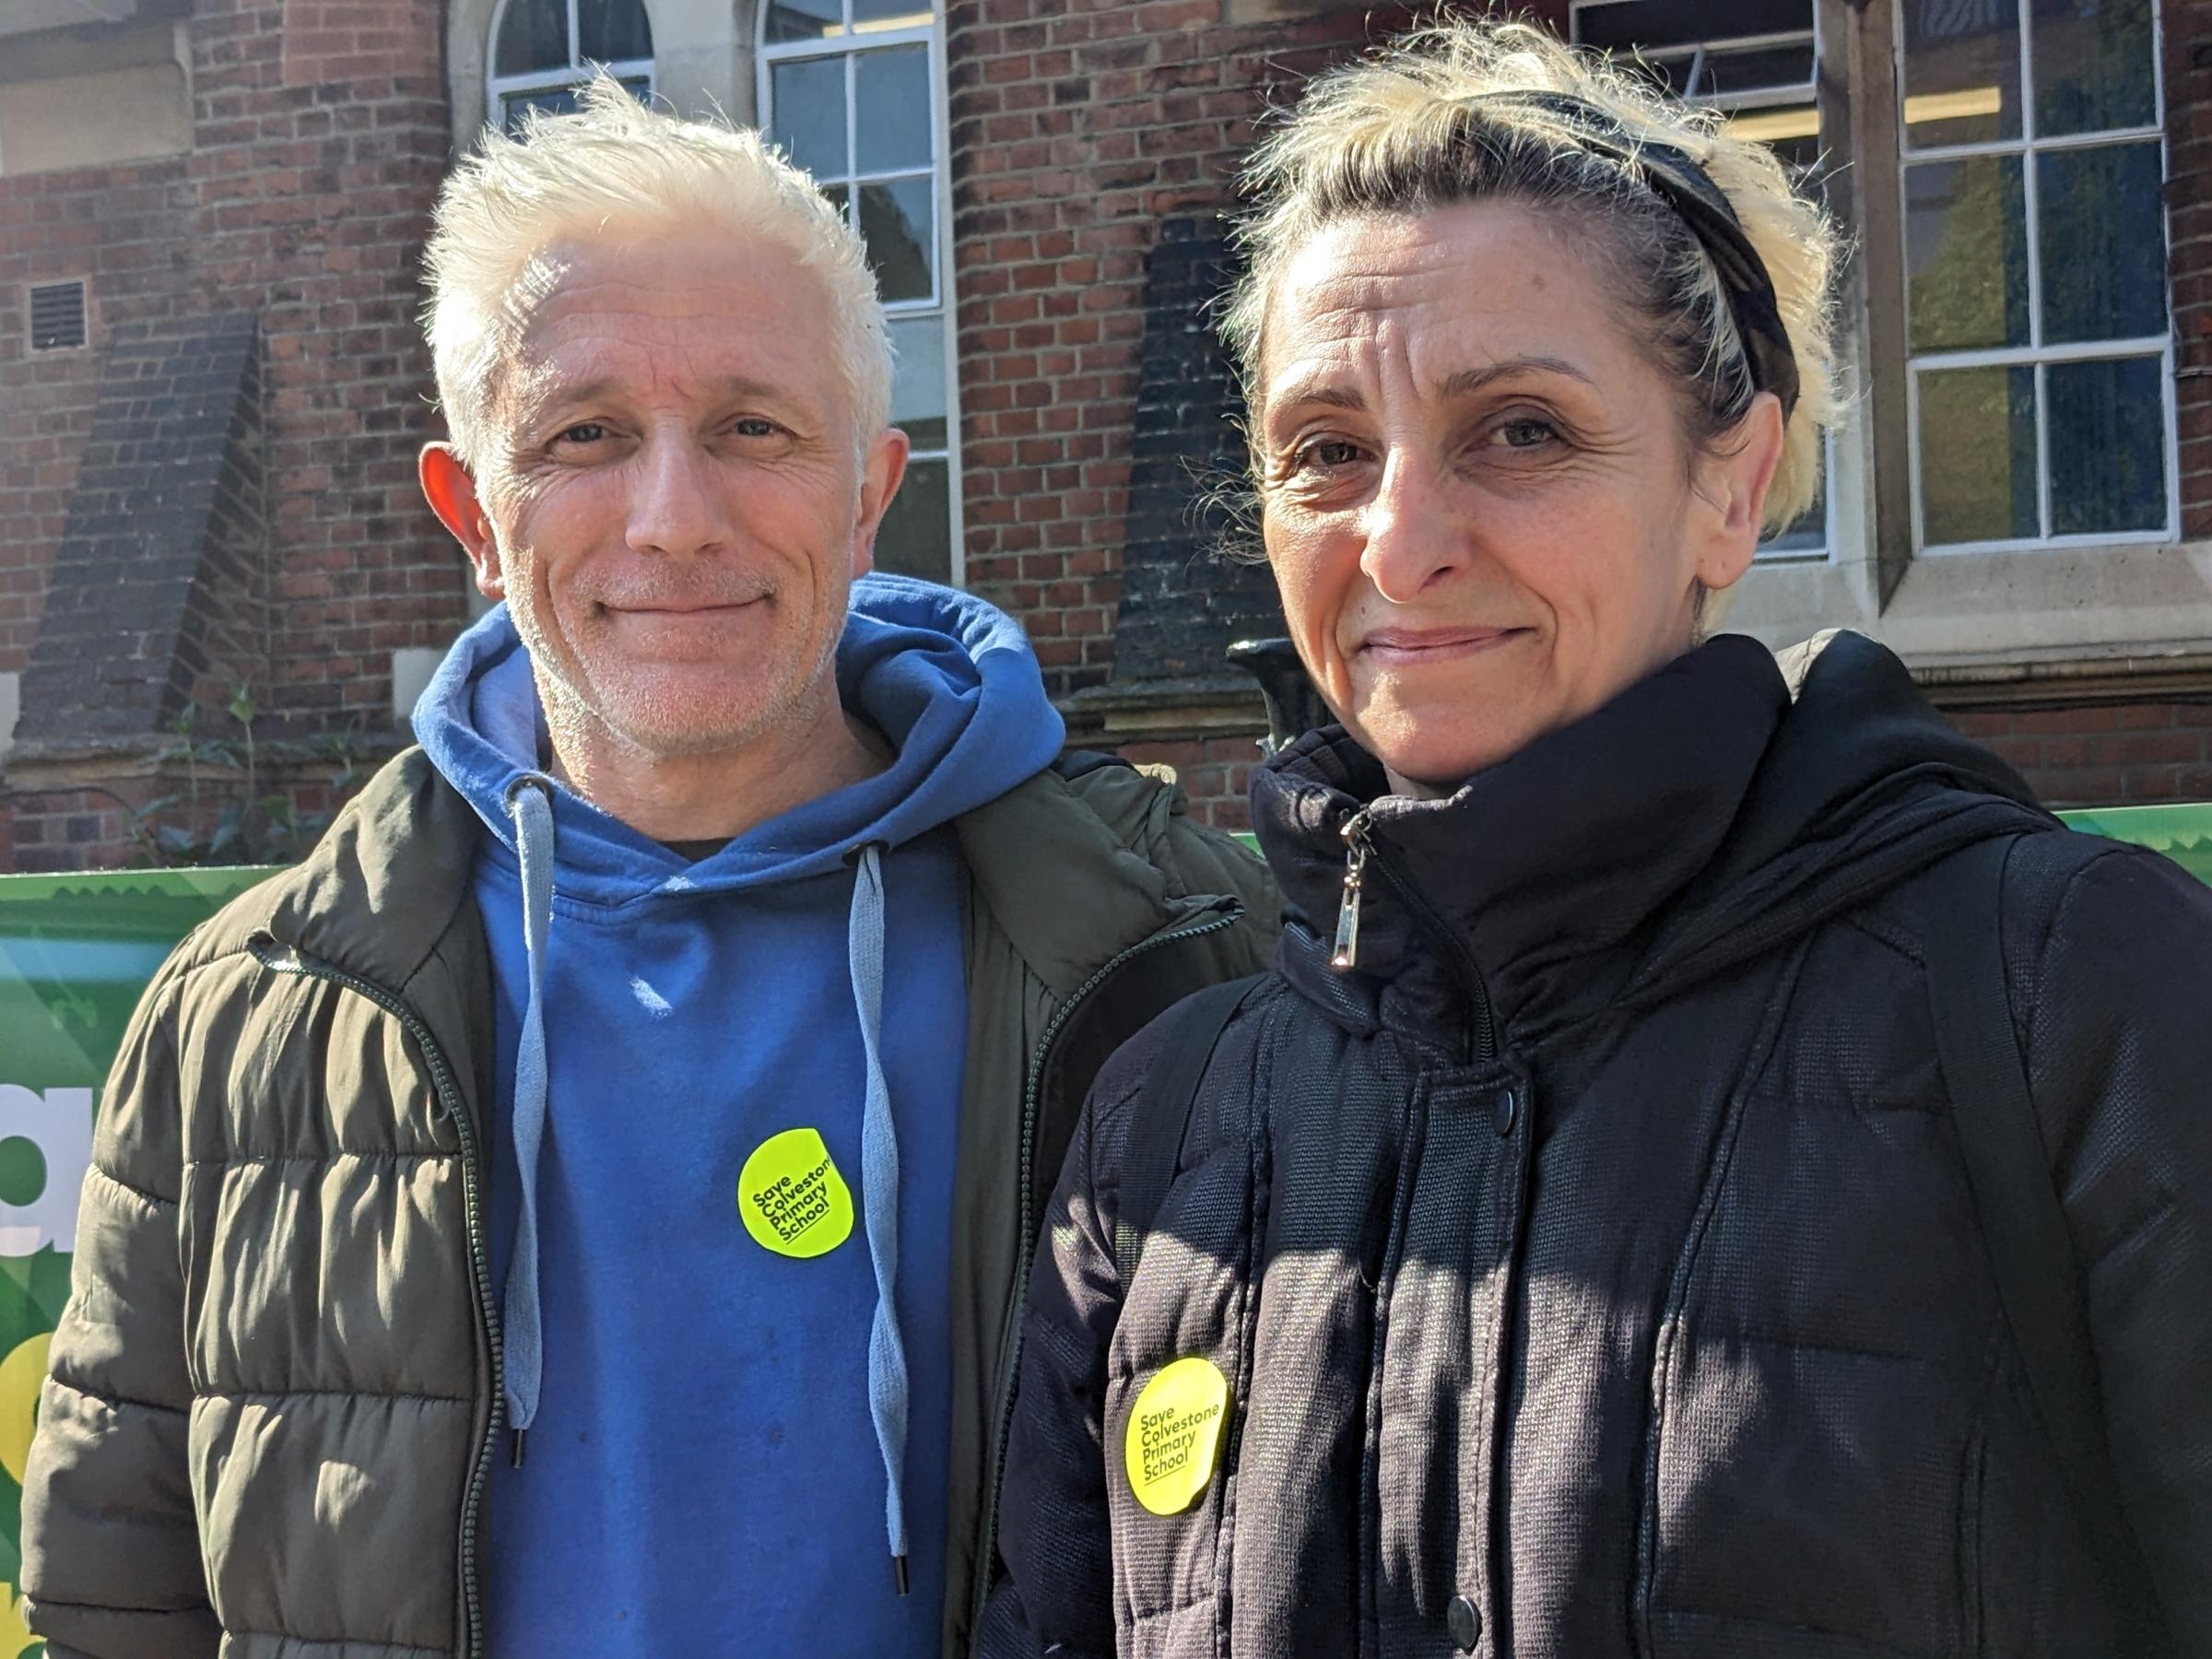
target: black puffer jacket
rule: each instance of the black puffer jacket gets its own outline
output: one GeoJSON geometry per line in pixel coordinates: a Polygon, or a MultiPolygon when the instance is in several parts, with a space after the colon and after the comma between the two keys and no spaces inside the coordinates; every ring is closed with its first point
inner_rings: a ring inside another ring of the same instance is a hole
{"type": "MultiPolygon", "coordinates": [[[[1948,732],[1881,647],[1841,634],[1783,671],[1751,641],[1723,637],[1440,802],[1389,801],[1375,810],[1358,972],[1327,966],[1345,862],[1338,825],[1384,788],[1376,764],[1335,731],[1304,739],[1254,783],[1261,839],[1293,905],[1277,973],[1248,1000],[1208,1068],[1174,1182],[1125,1300],[1114,1268],[1115,1174],[1157,1024],[1101,1074],[1049,1214],[1028,1317],[1001,1536],[1012,1581],[994,1601],[986,1651],[1138,1655],[1801,1656],[2106,1654],[2125,1644],[2035,1417],[2000,1308],[1936,1060],[1910,878],[1966,841],[2053,827],[2002,764],[1948,732]],[[1237,1413],[1220,1467],[1192,1510],[1166,1519],[1141,1510],[1121,1468],[1132,1399],[1166,1361],[1195,1354],[1227,1372],[1237,1413]]],[[[2018,842],[2001,920],[2018,1037],[2089,1298],[2113,1466],[2178,1652],[2212,1653],[2212,893],[2151,853],[2069,844],[2064,879],[2037,879],[2018,842]]]]}

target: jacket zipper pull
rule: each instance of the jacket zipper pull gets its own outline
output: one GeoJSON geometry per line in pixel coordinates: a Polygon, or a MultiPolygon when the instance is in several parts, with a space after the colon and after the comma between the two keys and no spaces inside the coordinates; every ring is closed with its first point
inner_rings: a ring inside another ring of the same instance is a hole
{"type": "Polygon", "coordinates": [[[1357,966],[1361,897],[1365,867],[1371,849],[1366,833],[1371,814],[1364,807],[1346,820],[1340,831],[1348,851],[1331,967],[1340,970],[1351,970],[1357,966]]]}

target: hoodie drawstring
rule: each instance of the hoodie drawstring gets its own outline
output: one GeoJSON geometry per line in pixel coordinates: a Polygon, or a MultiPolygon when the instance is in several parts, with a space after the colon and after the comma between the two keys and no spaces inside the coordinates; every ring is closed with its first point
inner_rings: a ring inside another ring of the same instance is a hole
{"type": "Polygon", "coordinates": [[[898,1257],[899,1153],[887,1082],[879,1056],[884,968],[884,892],[879,848],[869,844],[859,851],[848,934],[849,966],[865,1052],[866,1089],[862,1129],[863,1199],[866,1236],[878,1292],[870,1334],[868,1381],[870,1409],[887,1476],[887,1530],[898,1594],[908,1593],[907,1547],[903,1479],[909,1411],[909,1382],[895,1300],[898,1257]]]}
{"type": "Polygon", "coordinates": [[[543,978],[551,915],[554,860],[554,829],[547,780],[530,773],[514,781],[506,800],[516,828],[529,994],[515,1064],[512,1118],[520,1206],[505,1294],[505,1397],[512,1431],[512,1464],[523,1463],[524,1439],[539,1404],[543,1363],[535,1180],[547,1111],[548,1070],[543,1012],[543,978]]]}

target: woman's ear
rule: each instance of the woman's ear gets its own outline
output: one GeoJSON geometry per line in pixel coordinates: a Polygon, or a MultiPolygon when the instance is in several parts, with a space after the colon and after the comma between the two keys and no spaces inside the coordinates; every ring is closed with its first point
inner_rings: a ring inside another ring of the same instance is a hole
{"type": "Polygon", "coordinates": [[[1700,494],[1716,510],[1710,521],[1711,532],[1699,550],[1694,574],[1704,589],[1718,591],[1731,587],[1748,571],[1760,541],[1768,496],[1784,448],[1784,421],[1779,399],[1772,393],[1759,393],[1730,435],[1713,447],[1700,464],[1700,494]]]}

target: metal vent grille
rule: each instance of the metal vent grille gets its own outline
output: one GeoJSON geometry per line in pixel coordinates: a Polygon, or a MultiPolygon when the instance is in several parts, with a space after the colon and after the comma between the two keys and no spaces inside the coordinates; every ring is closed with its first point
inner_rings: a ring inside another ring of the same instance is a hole
{"type": "Polygon", "coordinates": [[[29,342],[31,350],[40,351],[81,347],[87,344],[86,284],[80,280],[34,286],[29,290],[29,342]]]}

